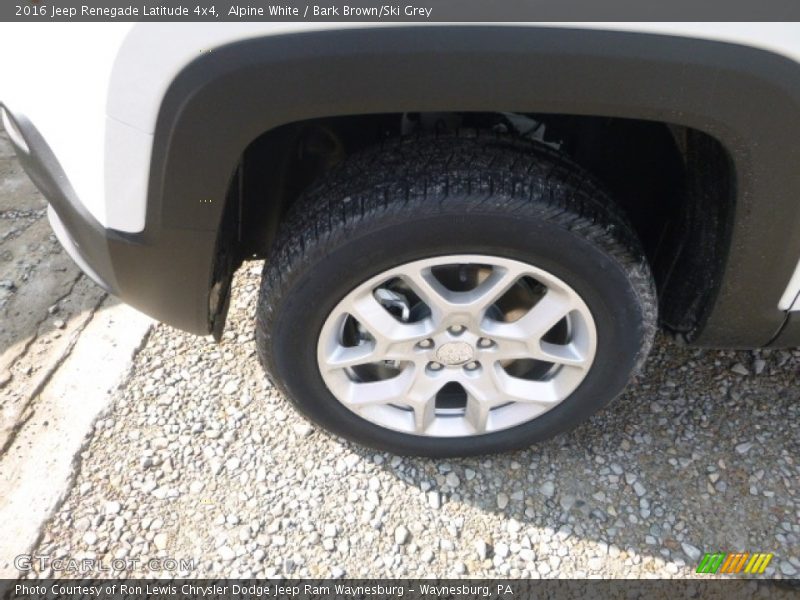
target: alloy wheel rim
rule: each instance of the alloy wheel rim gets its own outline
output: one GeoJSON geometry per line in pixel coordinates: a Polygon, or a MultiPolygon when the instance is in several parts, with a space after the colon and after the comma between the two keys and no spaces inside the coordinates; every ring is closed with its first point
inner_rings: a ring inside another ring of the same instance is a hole
{"type": "Polygon", "coordinates": [[[340,403],[362,418],[384,428],[419,436],[452,437],[483,435],[533,421],[568,398],[587,376],[596,355],[597,333],[592,314],[585,302],[569,285],[547,271],[513,259],[484,255],[449,255],[408,262],[374,276],[346,294],[326,318],[317,347],[318,368],[327,387],[340,403]]]}

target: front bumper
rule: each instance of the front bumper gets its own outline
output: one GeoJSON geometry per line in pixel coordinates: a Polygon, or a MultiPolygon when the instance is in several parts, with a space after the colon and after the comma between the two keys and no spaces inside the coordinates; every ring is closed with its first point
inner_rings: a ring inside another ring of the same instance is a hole
{"type": "Polygon", "coordinates": [[[56,158],[33,124],[22,115],[13,114],[0,103],[3,120],[21,165],[49,202],[48,214],[53,230],[64,248],[80,268],[105,290],[145,313],[160,321],[195,334],[205,335],[211,332],[209,293],[214,257],[214,236],[206,231],[161,227],[155,217],[141,233],[132,234],[105,228],[80,202],[56,158]]]}

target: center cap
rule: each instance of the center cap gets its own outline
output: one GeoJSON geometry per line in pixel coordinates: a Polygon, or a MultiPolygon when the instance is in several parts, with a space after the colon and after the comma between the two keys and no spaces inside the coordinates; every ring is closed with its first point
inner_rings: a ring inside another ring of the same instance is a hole
{"type": "Polygon", "coordinates": [[[474,351],[471,345],[462,341],[456,341],[443,344],[436,350],[436,357],[440,363],[450,366],[463,364],[472,361],[474,357],[474,351]]]}

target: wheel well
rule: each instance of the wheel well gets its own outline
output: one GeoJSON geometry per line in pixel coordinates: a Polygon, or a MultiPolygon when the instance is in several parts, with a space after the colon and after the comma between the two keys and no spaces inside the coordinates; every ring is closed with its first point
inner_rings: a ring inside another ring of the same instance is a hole
{"type": "Polygon", "coordinates": [[[724,269],[733,218],[735,169],[727,152],[717,140],[692,128],[645,120],[569,115],[502,113],[394,113],[314,119],[281,126],[258,137],[243,152],[231,194],[238,218],[226,218],[227,236],[235,237],[238,259],[267,258],[281,220],[302,192],[348,155],[392,137],[412,134],[420,130],[441,131],[469,127],[528,137],[558,148],[604,183],[630,219],[643,244],[655,278],[659,294],[661,323],[668,329],[691,340],[694,332],[700,329],[712,305],[724,269]]]}

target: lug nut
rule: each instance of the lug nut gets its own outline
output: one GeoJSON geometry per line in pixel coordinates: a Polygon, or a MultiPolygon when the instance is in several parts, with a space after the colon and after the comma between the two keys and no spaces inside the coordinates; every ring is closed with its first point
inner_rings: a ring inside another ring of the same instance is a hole
{"type": "Polygon", "coordinates": [[[478,341],[478,346],[481,348],[488,348],[492,346],[494,344],[493,341],[487,338],[480,338],[478,341]]]}
{"type": "Polygon", "coordinates": [[[425,348],[425,349],[433,347],[434,343],[432,339],[426,339],[419,342],[418,345],[421,348],[425,348]]]}
{"type": "Polygon", "coordinates": [[[479,364],[479,363],[474,361],[466,364],[464,368],[469,371],[473,371],[478,369],[480,365],[479,364]]]}
{"type": "Polygon", "coordinates": [[[429,363],[428,364],[428,368],[433,371],[438,371],[442,369],[443,365],[437,362],[433,361],[429,363]]]}
{"type": "Polygon", "coordinates": [[[453,335],[458,335],[464,332],[465,328],[463,325],[454,325],[450,327],[449,326],[448,331],[453,335]]]}

